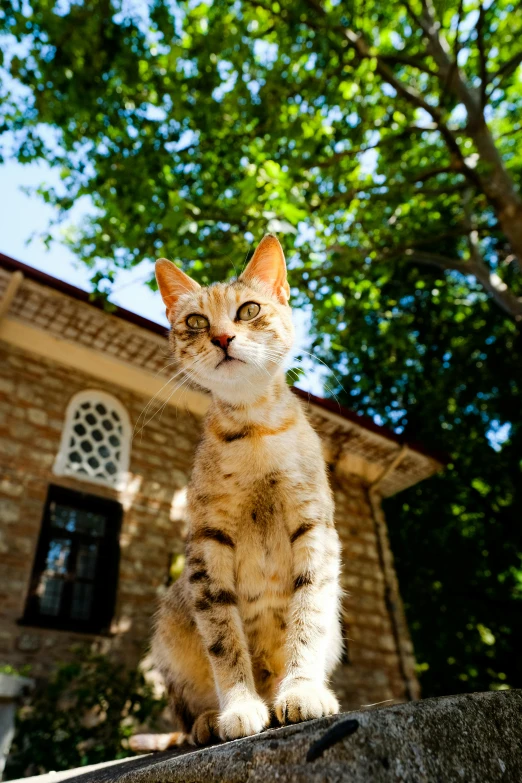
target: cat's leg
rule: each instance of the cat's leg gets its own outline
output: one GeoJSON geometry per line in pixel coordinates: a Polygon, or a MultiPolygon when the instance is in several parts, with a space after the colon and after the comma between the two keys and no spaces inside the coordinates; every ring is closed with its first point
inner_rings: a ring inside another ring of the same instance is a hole
{"type": "Polygon", "coordinates": [[[188,557],[188,577],[192,590],[196,621],[211,664],[219,700],[220,714],[218,720],[219,735],[224,741],[259,733],[269,724],[269,709],[256,692],[249,649],[238,610],[234,570],[234,542],[228,533],[216,527],[205,525],[196,530],[191,541],[188,557]]]}
{"type": "Polygon", "coordinates": [[[197,717],[192,727],[190,740],[193,745],[203,746],[209,744],[219,738],[218,719],[220,713],[216,710],[208,710],[197,717]]]}
{"type": "Polygon", "coordinates": [[[170,709],[175,722],[180,730],[163,734],[137,734],[129,739],[131,749],[140,752],[157,751],[184,744],[206,744],[218,738],[215,718],[217,714],[218,700],[212,673],[202,640],[191,613],[187,580],[183,575],[178,582],[171,587],[163,599],[156,620],[156,625],[152,643],[152,656],[155,664],[162,673],[168,692],[170,709]]]}
{"type": "Polygon", "coordinates": [[[327,685],[328,676],[340,657],[341,641],[339,614],[339,598],[340,544],[333,524],[300,521],[291,535],[293,554],[293,593],[289,609],[286,670],[274,703],[276,714],[281,723],[296,722],[336,714],[339,710],[338,700],[327,685]]]}
{"type": "Polygon", "coordinates": [[[129,740],[129,746],[132,751],[145,753],[165,750],[172,747],[188,744],[199,746],[204,746],[219,740],[218,725],[218,710],[207,710],[196,717],[189,730],[178,731],[169,733],[157,734],[150,733],[133,735],[129,740]]]}

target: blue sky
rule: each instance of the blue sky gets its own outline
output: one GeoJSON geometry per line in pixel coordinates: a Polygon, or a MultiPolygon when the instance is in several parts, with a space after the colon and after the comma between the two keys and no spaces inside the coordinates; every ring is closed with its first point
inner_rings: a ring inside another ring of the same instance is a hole
{"type": "MultiPolygon", "coordinates": [[[[23,166],[15,162],[8,162],[0,167],[0,177],[2,185],[0,189],[0,251],[14,258],[88,291],[90,271],[77,261],[71,252],[57,240],[48,251],[41,239],[35,238],[29,244],[30,237],[45,231],[53,215],[53,209],[37,196],[29,196],[22,191],[22,187],[35,187],[43,181],[54,181],[55,177],[46,165],[36,163],[23,166]]],[[[143,280],[151,273],[150,265],[143,264],[129,272],[122,271],[118,276],[111,299],[118,305],[158,322],[167,325],[160,297],[143,284],[143,280]]],[[[81,217],[82,210],[77,209],[73,216],[73,221],[81,217]]]]}
{"type": "MultiPolygon", "coordinates": [[[[23,187],[36,187],[43,182],[53,183],[59,178],[45,163],[20,164],[11,160],[0,167],[0,252],[85,290],[89,290],[90,271],[77,261],[72,253],[58,241],[53,242],[49,251],[38,237],[47,227],[53,216],[53,209],[36,195],[29,195],[23,192],[23,187]]],[[[143,284],[152,271],[152,266],[144,263],[130,271],[119,271],[110,300],[120,306],[166,326],[167,322],[160,297],[143,284]]],[[[301,364],[307,375],[299,380],[299,386],[315,394],[323,395],[324,391],[322,379],[328,372],[310,358],[301,364]]],[[[296,326],[296,354],[303,350],[309,350],[308,317],[304,311],[294,311],[294,319],[296,326]]],[[[80,206],[73,211],[72,222],[77,221],[88,205],[84,209],[80,206]]]]}

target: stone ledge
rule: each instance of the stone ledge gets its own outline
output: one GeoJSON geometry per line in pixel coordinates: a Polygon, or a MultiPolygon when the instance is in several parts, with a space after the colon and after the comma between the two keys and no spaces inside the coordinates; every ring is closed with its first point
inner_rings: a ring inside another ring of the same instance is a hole
{"type": "MultiPolygon", "coordinates": [[[[451,783],[455,781],[467,783],[512,783],[522,780],[522,690],[443,697],[356,712],[268,731],[253,737],[182,754],[174,751],[143,757],[80,774],[81,770],[71,771],[66,779],[71,783],[204,783],[275,783],[338,783],[343,780],[352,783],[451,783]]],[[[32,779],[45,783],[54,779],[51,774],[32,779]]]]}

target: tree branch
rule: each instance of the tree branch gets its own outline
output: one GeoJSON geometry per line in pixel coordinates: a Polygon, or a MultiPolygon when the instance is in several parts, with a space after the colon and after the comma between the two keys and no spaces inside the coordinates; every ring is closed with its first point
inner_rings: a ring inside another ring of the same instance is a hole
{"type": "Polygon", "coordinates": [[[408,65],[420,71],[435,77],[438,77],[438,72],[427,65],[416,57],[413,57],[401,54],[393,54],[390,53],[386,54],[378,55],[383,62],[391,64],[399,64],[408,65]]]}
{"type": "Polygon", "coordinates": [[[501,66],[497,70],[493,76],[492,75],[491,81],[504,78],[510,75],[515,72],[518,67],[522,62],[522,51],[520,51],[515,54],[507,61],[501,66]]]}
{"type": "Polygon", "coordinates": [[[487,100],[488,73],[487,72],[487,58],[484,45],[484,31],[485,13],[483,4],[481,1],[479,10],[479,14],[476,26],[477,38],[477,46],[479,55],[480,71],[480,82],[481,110],[484,110],[487,100]]]}
{"type": "MultiPolygon", "coordinates": [[[[331,29],[343,36],[356,56],[361,60],[374,58],[378,75],[413,106],[422,109],[432,117],[459,169],[473,185],[487,197],[515,254],[522,260],[522,199],[507,169],[485,120],[478,93],[467,84],[450,56],[447,42],[439,34],[440,25],[436,20],[430,0],[422,0],[423,14],[419,16],[413,12],[409,3],[405,0],[410,12],[427,37],[432,55],[438,65],[441,81],[447,80],[449,89],[466,108],[468,136],[474,141],[487,174],[481,176],[474,167],[469,166],[452,131],[444,120],[441,109],[430,105],[414,87],[397,78],[392,70],[377,52],[373,51],[362,36],[350,28],[339,25],[331,29]]],[[[307,0],[316,17],[328,20],[328,15],[319,0],[307,0]]]]}
{"type": "Polygon", "coordinates": [[[457,15],[457,21],[454,41],[453,50],[453,58],[454,62],[457,62],[458,55],[460,51],[461,47],[460,36],[460,26],[462,19],[464,0],[459,0],[459,3],[457,15]]]}
{"type": "Polygon", "coordinates": [[[474,276],[484,289],[503,310],[518,323],[522,322],[522,300],[514,294],[495,272],[492,272],[483,260],[478,248],[471,251],[469,261],[446,257],[439,254],[410,249],[405,254],[409,262],[436,267],[440,269],[457,271],[464,275],[474,276]]]}
{"type": "Polygon", "coordinates": [[[428,36],[428,31],[425,27],[425,22],[422,16],[419,16],[413,9],[409,1],[408,0],[404,0],[404,5],[412,19],[419,28],[428,36]]]}
{"type": "MultiPolygon", "coordinates": [[[[475,173],[475,185],[484,193],[494,210],[501,226],[515,254],[522,260],[522,199],[509,172],[506,168],[484,116],[482,101],[479,94],[467,84],[460,71],[450,56],[447,42],[439,33],[440,26],[436,19],[431,0],[422,0],[423,13],[420,17],[411,10],[408,0],[404,0],[413,18],[420,26],[427,38],[432,55],[439,68],[441,78],[446,80],[448,88],[458,100],[465,105],[467,116],[467,132],[476,145],[480,160],[487,173],[481,176],[475,173]]],[[[469,181],[474,180],[467,174],[469,181]]]]}
{"type": "Polygon", "coordinates": [[[376,144],[358,147],[333,154],[330,158],[315,164],[318,168],[326,168],[337,163],[344,158],[354,156],[380,147],[387,144],[392,143],[407,137],[412,133],[418,132],[419,133],[437,130],[437,125],[435,123],[425,126],[409,126],[397,134],[391,134],[381,139],[376,144]]]}
{"type": "MultiPolygon", "coordinates": [[[[373,51],[362,36],[350,28],[338,26],[337,30],[346,40],[360,60],[375,58],[376,62],[376,70],[383,80],[393,87],[397,93],[403,96],[412,105],[422,109],[433,119],[445,141],[448,148],[458,163],[460,169],[465,175],[476,187],[480,187],[480,180],[476,172],[467,165],[461,150],[453,133],[445,122],[440,109],[428,103],[414,87],[397,78],[393,71],[378,52],[373,51]]],[[[308,0],[308,5],[323,19],[327,18],[327,14],[319,0],[308,0]]]]}
{"type": "Polygon", "coordinates": [[[455,59],[450,56],[450,49],[446,40],[440,34],[440,23],[436,20],[435,12],[430,0],[422,0],[423,14],[419,15],[414,12],[409,1],[405,0],[405,5],[411,17],[422,30],[428,42],[430,52],[439,68],[439,77],[446,87],[451,90],[465,106],[467,111],[469,120],[473,122],[478,122],[477,111],[483,116],[474,90],[471,89],[463,79],[455,59]]]}
{"type": "Polygon", "coordinates": [[[419,193],[425,196],[439,196],[441,195],[446,196],[450,194],[461,192],[465,190],[469,187],[469,183],[464,180],[461,183],[438,188],[423,187],[422,189],[419,189],[419,193]]]}
{"type": "Polygon", "coordinates": [[[459,169],[451,165],[446,165],[433,168],[427,168],[411,175],[412,176],[406,178],[408,182],[424,182],[441,174],[450,173],[460,173],[459,169]]]}
{"type": "Polygon", "coordinates": [[[450,270],[458,271],[464,275],[473,274],[470,270],[470,264],[457,259],[444,256],[440,254],[428,252],[411,248],[406,250],[404,254],[408,261],[428,266],[436,267],[445,271],[450,270]]]}

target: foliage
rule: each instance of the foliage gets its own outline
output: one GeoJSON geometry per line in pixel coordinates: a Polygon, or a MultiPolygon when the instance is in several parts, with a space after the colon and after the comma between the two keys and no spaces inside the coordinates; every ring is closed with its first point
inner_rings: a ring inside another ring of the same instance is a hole
{"type": "Polygon", "coordinates": [[[62,770],[114,759],[124,758],[131,754],[121,745],[139,725],[145,723],[152,729],[165,706],[164,700],[155,697],[152,689],[139,670],[130,670],[100,654],[78,650],[70,663],[59,666],[50,681],[39,685],[27,704],[19,710],[14,741],[8,763],[6,779],[13,779],[31,774],[39,774],[53,770],[62,770]]]}
{"type": "Polygon", "coordinates": [[[27,677],[30,675],[31,669],[31,665],[24,665],[20,667],[15,667],[10,664],[0,664],[0,674],[12,676],[27,677]]]}
{"type": "Polygon", "coordinates": [[[7,57],[7,68],[23,87],[5,88],[4,128],[14,132],[14,153],[23,161],[42,157],[61,168],[63,188],[42,188],[44,197],[66,212],[84,194],[92,200],[94,212],[70,242],[80,257],[96,268],[93,281],[112,280],[115,266],[128,266],[161,253],[182,260],[205,280],[223,272],[267,226],[288,234],[287,245],[297,236],[295,262],[312,292],[349,268],[356,276],[350,294],[363,271],[375,299],[381,283],[415,262],[468,272],[506,309],[522,318],[521,285],[513,255],[522,252],[522,201],[517,193],[522,163],[517,137],[521,105],[520,52],[512,49],[522,26],[522,10],[503,0],[486,8],[473,2],[401,3],[341,3],[306,0],[290,4],[227,0],[172,6],[164,0],[146,3],[138,11],[122,13],[116,1],[62,5],[33,0],[27,13],[19,0],[8,0],[1,25],[19,44],[7,57]],[[501,271],[506,290],[489,272],[501,271]],[[303,228],[312,241],[302,245],[303,228]]]}
{"type": "Polygon", "coordinates": [[[169,570],[168,577],[168,581],[170,585],[179,579],[184,569],[186,559],[184,554],[176,553],[172,555],[169,570]]]}
{"type": "Polygon", "coordinates": [[[333,378],[335,391],[346,403],[414,439],[449,451],[452,462],[445,475],[388,502],[388,513],[401,584],[422,669],[425,694],[522,684],[518,654],[522,540],[514,518],[521,505],[520,461],[522,456],[521,371],[522,146],[521,7],[508,0],[414,0],[403,2],[224,0],[176,4],[155,0],[123,13],[116,0],[65,3],[7,0],[0,23],[7,36],[4,85],[3,124],[10,153],[22,161],[44,158],[61,171],[62,187],[40,189],[63,217],[82,196],[92,201],[90,217],[67,239],[77,255],[92,267],[94,286],[109,288],[116,270],[161,254],[179,260],[202,283],[225,276],[267,228],[280,233],[289,257],[295,304],[313,303],[314,350],[335,369],[345,389],[333,378]]]}
{"type": "Polygon", "coordinates": [[[519,650],[522,629],[518,620],[522,606],[522,530],[520,525],[522,433],[520,398],[522,387],[522,343],[519,331],[511,321],[501,316],[492,300],[465,300],[465,293],[457,311],[454,305],[453,281],[438,276],[435,270],[420,280],[412,269],[400,286],[391,280],[380,290],[380,312],[394,311],[388,323],[376,313],[350,308],[351,321],[339,330],[331,355],[346,388],[335,388],[341,400],[351,407],[370,413],[399,430],[407,440],[434,446],[451,456],[444,474],[387,501],[385,505],[401,588],[408,613],[425,696],[521,685],[522,671],[519,650]],[[495,443],[495,432],[503,432],[504,442],[495,443]]]}
{"type": "Polygon", "coordinates": [[[499,690],[519,686],[522,681],[522,662],[517,652],[522,642],[522,631],[519,618],[522,590],[522,536],[515,503],[520,501],[520,489],[513,494],[513,477],[514,471],[508,454],[490,470],[480,470],[480,458],[487,456],[487,448],[478,450],[462,449],[444,477],[435,478],[387,502],[386,513],[392,519],[391,538],[415,647],[423,694],[435,696],[464,691],[499,690]],[[487,485],[483,479],[484,474],[489,481],[497,479],[497,487],[487,485]]]}
{"type": "MultiPolygon", "coordinates": [[[[450,462],[443,474],[388,500],[385,505],[402,593],[405,600],[425,695],[504,687],[520,687],[522,672],[519,650],[522,630],[519,620],[522,595],[522,529],[520,525],[522,432],[519,401],[522,384],[522,347],[519,333],[507,319],[498,319],[498,311],[492,301],[461,308],[456,319],[450,307],[451,287],[433,273],[432,280],[416,290],[392,326],[396,336],[389,341],[381,336],[382,320],[375,317],[365,326],[357,320],[338,337],[344,347],[338,364],[344,369],[346,390],[336,389],[341,399],[350,406],[382,416],[382,420],[400,429],[407,440],[436,446],[450,455],[450,462]],[[505,442],[496,444],[494,438],[503,425],[505,442]],[[410,340],[419,355],[413,363],[409,347],[410,340]],[[365,350],[359,344],[360,334],[365,333],[365,350]]],[[[381,291],[384,309],[397,295],[397,286],[387,285],[381,291]]]]}

